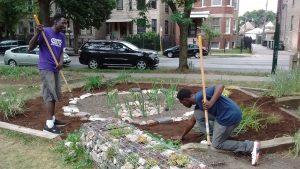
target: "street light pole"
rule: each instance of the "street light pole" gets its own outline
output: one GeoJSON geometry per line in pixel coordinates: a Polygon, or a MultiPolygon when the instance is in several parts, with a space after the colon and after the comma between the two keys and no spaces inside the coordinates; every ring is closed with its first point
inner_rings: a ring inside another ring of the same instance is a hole
{"type": "Polygon", "coordinates": [[[279,45],[280,33],[281,16],[281,12],[282,0],[278,0],[277,10],[276,19],[276,23],[274,37],[274,43],[273,56],[272,69],[271,73],[274,74],[275,74],[277,66],[278,54],[279,45]]]}
{"type": "Polygon", "coordinates": [[[69,42],[69,47],[71,47],[71,42],[70,33],[72,32],[69,26],[67,29],[67,30],[69,42]]]}

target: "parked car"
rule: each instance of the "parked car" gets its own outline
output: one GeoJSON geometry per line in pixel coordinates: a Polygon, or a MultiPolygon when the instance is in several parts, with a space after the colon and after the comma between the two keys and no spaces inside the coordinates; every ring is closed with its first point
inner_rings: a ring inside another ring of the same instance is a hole
{"type": "Polygon", "coordinates": [[[70,47],[65,47],[64,49],[64,53],[68,54],[70,56],[76,55],[74,48],[70,47]]]}
{"type": "MultiPolygon", "coordinates": [[[[38,47],[33,50],[29,51],[28,49],[28,45],[26,46],[22,46],[13,48],[6,51],[4,55],[4,64],[7,65],[13,66],[24,65],[36,65],[38,64],[39,54],[39,49],[38,47]]],[[[64,52],[64,63],[63,61],[64,66],[70,65],[71,61],[70,57],[66,54],[64,52]]]]}
{"type": "Polygon", "coordinates": [[[81,64],[88,65],[89,68],[94,69],[103,67],[108,66],[116,66],[121,67],[134,66],[138,69],[144,70],[148,68],[153,69],[158,65],[159,61],[158,53],[156,51],[145,49],[140,49],[136,46],[128,42],[124,41],[97,40],[90,40],[83,44],[80,48],[79,52],[80,56],[79,57],[79,61],[81,64]]]}
{"type": "Polygon", "coordinates": [[[14,47],[25,45],[26,45],[26,42],[21,40],[4,40],[6,41],[1,41],[0,44],[0,54],[4,54],[6,50],[10,49],[14,47]]]}
{"type": "MultiPolygon", "coordinates": [[[[163,51],[163,55],[170,58],[177,57],[179,57],[179,53],[180,51],[179,46],[176,46],[169,48],[163,51]]],[[[200,57],[199,48],[196,44],[188,44],[188,57],[194,57],[198,58],[200,57]]],[[[202,48],[203,56],[207,56],[208,54],[208,50],[204,47],[202,48]]]]}

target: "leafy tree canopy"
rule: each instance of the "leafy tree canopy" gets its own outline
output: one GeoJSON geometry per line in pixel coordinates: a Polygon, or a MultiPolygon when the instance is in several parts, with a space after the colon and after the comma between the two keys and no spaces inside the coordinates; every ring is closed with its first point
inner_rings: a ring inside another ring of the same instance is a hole
{"type": "Polygon", "coordinates": [[[101,23],[108,19],[111,12],[115,7],[116,5],[116,0],[67,0],[69,1],[63,0],[55,0],[55,4],[56,3],[60,6],[62,11],[80,27],[80,29],[89,28],[92,26],[98,28],[101,26],[101,23]]]}
{"type": "Polygon", "coordinates": [[[248,11],[242,16],[239,17],[241,22],[244,23],[248,22],[253,22],[255,23],[255,27],[262,27],[264,25],[264,21],[266,17],[266,22],[272,21],[271,22],[275,23],[276,14],[272,11],[266,11],[262,9],[260,10],[255,10],[250,12],[248,11]]]}

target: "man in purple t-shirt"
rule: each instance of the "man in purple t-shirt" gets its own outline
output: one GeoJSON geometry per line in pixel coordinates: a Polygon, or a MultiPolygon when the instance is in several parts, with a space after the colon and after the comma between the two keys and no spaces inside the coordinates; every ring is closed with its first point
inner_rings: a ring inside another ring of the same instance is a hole
{"type": "Polygon", "coordinates": [[[40,74],[42,81],[42,94],[46,107],[46,124],[43,131],[45,131],[57,134],[62,134],[62,131],[56,126],[62,126],[65,124],[55,118],[55,104],[59,99],[61,95],[61,89],[59,76],[59,72],[63,66],[63,49],[65,46],[65,38],[63,32],[65,31],[67,23],[66,17],[61,14],[56,14],[53,18],[53,23],[52,27],[45,27],[44,29],[42,25],[38,25],[38,33],[33,36],[29,43],[29,50],[33,50],[35,48],[39,45],[39,59],[38,66],[40,74]],[[58,62],[57,66],[50,52],[42,35],[41,31],[43,31],[50,46],[58,62]]]}

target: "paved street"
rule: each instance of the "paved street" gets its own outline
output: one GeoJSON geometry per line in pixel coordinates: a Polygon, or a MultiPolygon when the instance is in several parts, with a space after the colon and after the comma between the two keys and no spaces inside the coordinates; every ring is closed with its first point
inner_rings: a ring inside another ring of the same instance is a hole
{"type": "MultiPolygon", "coordinates": [[[[271,72],[273,56],[273,50],[267,48],[260,45],[253,44],[253,55],[250,55],[241,57],[235,56],[231,57],[209,56],[204,57],[204,64],[205,70],[216,70],[227,71],[250,72],[271,72]]],[[[278,69],[288,70],[289,66],[289,58],[292,53],[285,51],[279,51],[278,62],[278,69]]],[[[161,57],[160,60],[159,67],[164,68],[174,68],[178,67],[179,58],[171,58],[161,57]]],[[[80,64],[78,60],[78,56],[71,56],[71,67],[81,68],[86,66],[80,64]]],[[[195,69],[200,69],[200,63],[199,59],[195,58],[189,58],[188,61],[190,64],[191,62],[195,69]]],[[[0,55],[0,65],[3,65],[3,55],[0,55]]]]}

